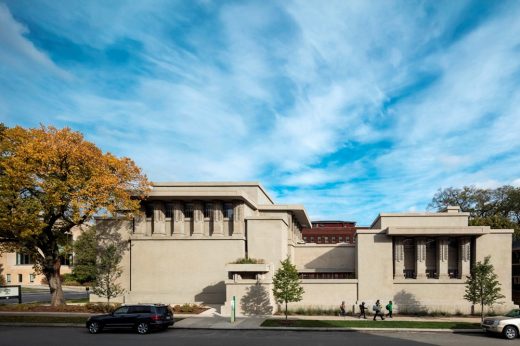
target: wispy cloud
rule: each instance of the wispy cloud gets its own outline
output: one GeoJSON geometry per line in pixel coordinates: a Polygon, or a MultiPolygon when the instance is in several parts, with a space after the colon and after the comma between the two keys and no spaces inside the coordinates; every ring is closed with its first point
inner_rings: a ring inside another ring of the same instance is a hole
{"type": "Polygon", "coordinates": [[[314,219],[351,219],[367,225],[381,211],[423,210],[437,188],[472,184],[485,187],[518,183],[520,176],[519,145],[520,114],[520,6],[515,2],[403,2],[330,1],[324,4],[312,1],[270,1],[226,2],[114,1],[110,7],[93,2],[16,1],[0,3],[0,119],[10,125],[37,126],[39,122],[78,129],[105,150],[134,158],[153,180],[260,180],[280,202],[304,203],[314,219]]]}

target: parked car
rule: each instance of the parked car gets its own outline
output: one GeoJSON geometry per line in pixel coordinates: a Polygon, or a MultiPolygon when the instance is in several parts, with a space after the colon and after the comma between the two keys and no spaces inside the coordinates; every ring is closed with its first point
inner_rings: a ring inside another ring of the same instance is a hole
{"type": "Polygon", "coordinates": [[[486,317],[481,325],[484,330],[488,333],[502,333],[503,336],[508,339],[514,339],[519,336],[520,324],[520,309],[513,309],[508,313],[503,316],[486,317]]]}
{"type": "Polygon", "coordinates": [[[173,314],[167,305],[160,304],[141,304],[137,305],[125,305],[118,308],[109,314],[92,316],[87,320],[86,325],[89,332],[93,334],[98,333],[107,328],[133,328],[138,334],[145,334],[149,332],[153,329],[159,329],[164,330],[174,324],[173,314]]]}

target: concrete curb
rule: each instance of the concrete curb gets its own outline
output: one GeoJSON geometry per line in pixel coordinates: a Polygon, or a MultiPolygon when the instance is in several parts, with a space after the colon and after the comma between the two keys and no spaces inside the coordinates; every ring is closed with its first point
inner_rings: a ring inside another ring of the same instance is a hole
{"type": "MultiPolygon", "coordinates": [[[[377,332],[421,332],[444,333],[484,333],[484,331],[480,329],[435,329],[413,328],[313,328],[291,327],[269,327],[247,328],[237,328],[231,327],[227,328],[219,327],[214,328],[208,327],[179,327],[173,326],[168,329],[189,330],[223,330],[246,331],[260,330],[271,331],[298,331],[302,332],[309,331],[323,331],[346,332],[379,331],[377,332]]],[[[69,323],[33,323],[15,322],[11,323],[5,322],[1,322],[0,326],[32,327],[64,327],[85,328],[85,324],[69,323]]]]}
{"type": "Polygon", "coordinates": [[[191,329],[198,330],[226,330],[249,331],[255,330],[278,331],[324,331],[349,332],[372,331],[404,332],[423,332],[446,333],[484,333],[484,331],[480,329],[436,329],[414,328],[338,328],[320,328],[316,327],[314,328],[292,327],[268,327],[248,328],[218,327],[214,328],[208,327],[180,327],[174,326],[173,329],[180,329],[187,330],[191,329]]]}

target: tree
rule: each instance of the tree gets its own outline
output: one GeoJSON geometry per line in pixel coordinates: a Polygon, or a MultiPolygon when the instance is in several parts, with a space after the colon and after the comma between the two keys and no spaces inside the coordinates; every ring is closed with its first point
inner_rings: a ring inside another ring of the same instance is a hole
{"type": "Polygon", "coordinates": [[[105,298],[110,304],[110,299],[117,297],[124,293],[124,290],[117,281],[123,272],[119,264],[123,258],[123,254],[126,249],[126,242],[115,242],[101,243],[98,249],[96,259],[97,266],[96,275],[96,279],[92,288],[93,293],[105,298]]]}
{"type": "Polygon", "coordinates": [[[74,243],[74,265],[72,269],[72,273],[75,280],[82,284],[87,283],[92,283],[96,280],[97,266],[97,255],[98,247],[95,227],[89,227],[88,229],[82,232],[74,243]]]}
{"type": "Polygon", "coordinates": [[[304,291],[303,287],[301,287],[297,269],[290,261],[289,257],[282,261],[281,262],[281,267],[276,272],[273,278],[273,294],[276,300],[280,304],[285,303],[285,317],[287,321],[287,306],[288,302],[296,302],[301,301],[304,291]]]}
{"type": "Polygon", "coordinates": [[[9,251],[18,251],[31,255],[35,263],[35,270],[44,274],[47,280],[52,297],[50,302],[53,306],[65,304],[60,278],[60,247],[65,244],[72,228],[91,220],[93,216],[102,214],[115,215],[123,214],[129,216],[138,210],[141,198],[145,196],[149,188],[149,182],[130,158],[119,158],[109,153],[104,153],[92,143],[85,140],[81,134],[68,128],[59,129],[43,126],[39,128],[27,129],[20,127],[8,128],[2,125],[0,131],[0,239],[3,249],[9,251]]]}
{"type": "Polygon", "coordinates": [[[466,286],[464,298],[469,301],[474,305],[479,303],[481,306],[481,321],[483,321],[484,309],[485,306],[490,306],[497,302],[500,299],[505,297],[500,292],[501,290],[499,281],[497,280],[497,276],[494,272],[494,268],[490,261],[490,256],[486,256],[483,263],[478,261],[472,271],[471,276],[468,276],[466,282],[466,286]]]}
{"type": "Polygon", "coordinates": [[[460,206],[462,211],[470,213],[470,217],[469,224],[474,226],[483,225],[490,226],[493,228],[510,228],[515,230],[515,238],[520,238],[520,187],[515,187],[506,185],[495,189],[482,189],[471,186],[466,186],[462,188],[453,188],[439,189],[428,206],[429,209],[434,209],[440,211],[444,210],[448,205],[456,205],[460,206]]]}

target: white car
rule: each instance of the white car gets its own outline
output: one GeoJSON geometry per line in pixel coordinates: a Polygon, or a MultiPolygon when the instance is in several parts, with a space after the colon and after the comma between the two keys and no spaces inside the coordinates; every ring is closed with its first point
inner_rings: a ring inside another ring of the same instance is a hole
{"type": "Polygon", "coordinates": [[[520,324],[520,309],[514,309],[508,313],[503,316],[487,317],[484,319],[481,325],[484,330],[488,333],[502,333],[503,336],[508,339],[514,339],[519,336],[520,324]]]}

